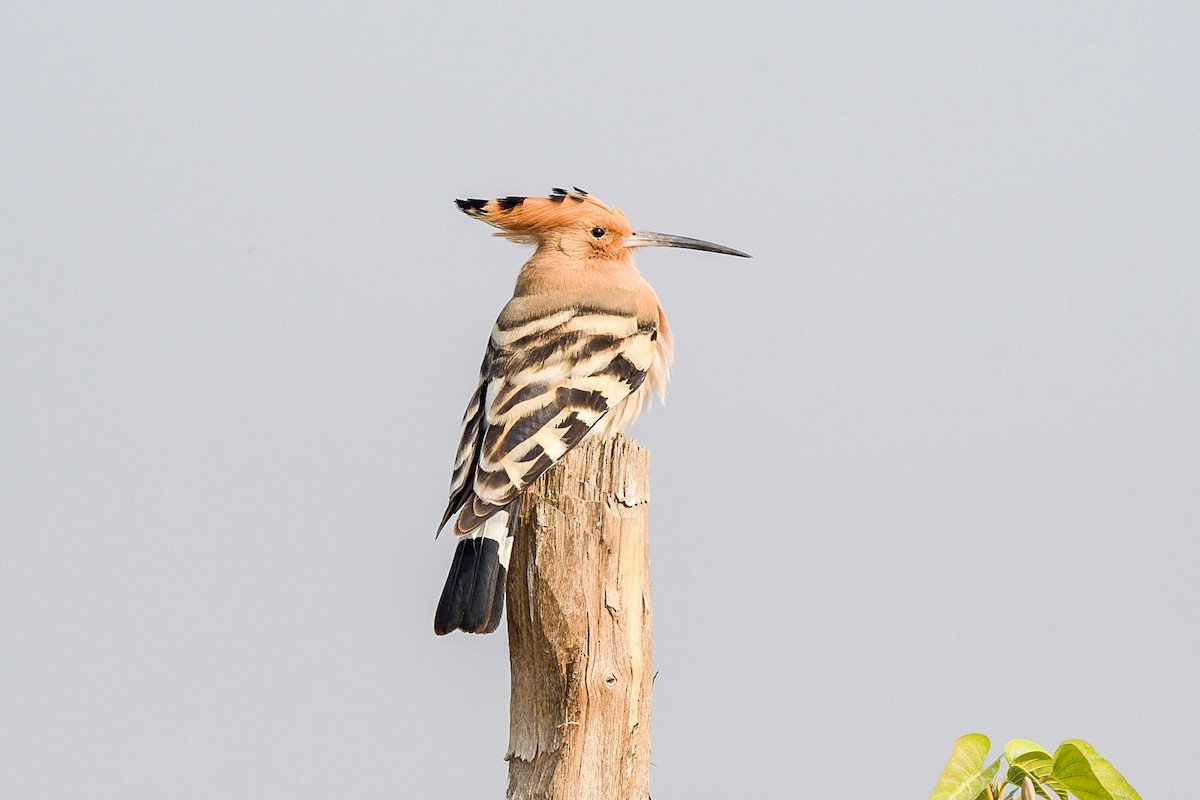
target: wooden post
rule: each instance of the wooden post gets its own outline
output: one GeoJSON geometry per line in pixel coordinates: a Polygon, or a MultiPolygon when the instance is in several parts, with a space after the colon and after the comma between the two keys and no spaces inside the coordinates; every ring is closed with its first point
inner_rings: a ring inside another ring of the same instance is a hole
{"type": "Polygon", "coordinates": [[[513,800],[644,800],[648,799],[651,690],[653,681],[651,603],[647,538],[648,498],[648,453],[635,440],[621,436],[585,441],[533,485],[523,498],[507,583],[511,686],[508,799],[513,800]]]}

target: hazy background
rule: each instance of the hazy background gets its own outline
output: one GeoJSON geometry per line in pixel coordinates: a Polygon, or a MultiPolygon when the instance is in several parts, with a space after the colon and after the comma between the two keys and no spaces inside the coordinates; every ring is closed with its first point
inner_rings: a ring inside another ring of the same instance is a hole
{"type": "Polygon", "coordinates": [[[844,4],[827,10],[784,4],[457,4],[5,3],[0,12],[0,791],[5,798],[501,798],[506,782],[508,671],[505,636],[434,638],[431,618],[453,545],[435,540],[460,423],[490,327],[526,254],[455,210],[453,197],[535,194],[573,183],[624,209],[637,226],[710,239],[754,253],[753,262],[680,251],[640,254],[676,330],[678,359],[669,402],[633,429],[653,453],[652,544],[657,664],[652,782],[654,797],[927,797],[958,734],[1091,740],[1149,800],[1192,792],[1200,694],[1200,4],[844,4]]]}

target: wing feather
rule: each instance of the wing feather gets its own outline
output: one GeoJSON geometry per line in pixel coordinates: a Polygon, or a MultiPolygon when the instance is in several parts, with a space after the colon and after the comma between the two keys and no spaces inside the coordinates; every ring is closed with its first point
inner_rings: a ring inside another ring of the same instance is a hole
{"type": "Polygon", "coordinates": [[[455,527],[456,535],[466,535],[513,501],[528,486],[582,440],[603,417],[627,399],[644,381],[655,356],[656,322],[639,322],[635,314],[577,308],[554,310],[506,329],[497,324],[480,375],[480,386],[467,409],[445,520],[460,511],[455,527]]]}
{"type": "Polygon", "coordinates": [[[483,436],[485,432],[484,416],[491,366],[497,350],[489,343],[480,370],[479,384],[464,414],[461,434],[452,475],[449,501],[438,529],[438,533],[454,514],[466,503],[470,496],[470,489],[477,463],[483,436]]]}

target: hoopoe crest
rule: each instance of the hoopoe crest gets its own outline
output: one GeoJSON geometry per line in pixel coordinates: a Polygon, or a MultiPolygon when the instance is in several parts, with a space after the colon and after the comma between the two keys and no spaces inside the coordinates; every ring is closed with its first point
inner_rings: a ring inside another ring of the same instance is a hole
{"type": "Polygon", "coordinates": [[[489,339],[476,390],[467,406],[451,482],[449,501],[439,531],[457,513],[453,528],[459,542],[435,617],[435,632],[440,635],[458,629],[482,634],[496,630],[501,618],[512,533],[509,529],[524,490],[587,436],[612,436],[632,424],[654,395],[663,398],[672,356],[671,332],[655,292],[633,264],[634,248],[649,246],[679,247],[746,257],[745,253],[698,239],[633,230],[624,214],[578,188],[568,191],[555,188],[549,196],[456,200],[460,210],[499,229],[497,235],[537,248],[518,274],[513,296],[501,312],[489,339]]]}

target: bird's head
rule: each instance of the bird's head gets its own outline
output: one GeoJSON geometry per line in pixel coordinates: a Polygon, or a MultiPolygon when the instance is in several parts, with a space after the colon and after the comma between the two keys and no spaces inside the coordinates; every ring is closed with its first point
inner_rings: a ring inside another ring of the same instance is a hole
{"type": "Polygon", "coordinates": [[[497,235],[522,243],[560,251],[573,259],[611,260],[627,256],[631,248],[646,246],[680,247],[746,257],[746,253],[701,240],[646,231],[634,231],[623,213],[578,188],[568,191],[555,188],[547,198],[511,196],[490,200],[468,199],[455,201],[463,212],[499,228],[497,235]]]}

